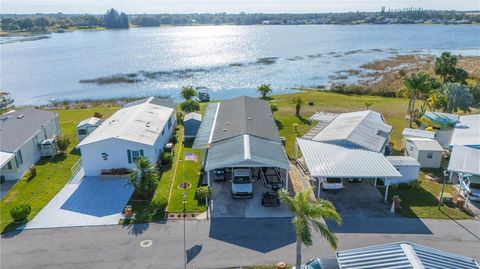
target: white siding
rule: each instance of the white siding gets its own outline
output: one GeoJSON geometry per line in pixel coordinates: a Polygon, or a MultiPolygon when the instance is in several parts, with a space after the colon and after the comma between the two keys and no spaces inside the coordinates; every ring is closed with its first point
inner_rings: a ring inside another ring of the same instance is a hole
{"type": "Polygon", "coordinates": [[[422,168],[438,168],[441,166],[442,156],[443,156],[443,152],[439,151],[419,150],[415,146],[415,144],[408,140],[406,142],[406,146],[405,151],[406,155],[410,156],[414,158],[420,163],[422,168]],[[432,158],[428,158],[430,153],[431,157],[432,158]]]}
{"type": "Polygon", "coordinates": [[[399,171],[402,176],[403,177],[397,178],[392,178],[391,181],[392,184],[407,183],[415,180],[418,179],[420,171],[420,166],[410,166],[394,165],[395,168],[399,171]]]}

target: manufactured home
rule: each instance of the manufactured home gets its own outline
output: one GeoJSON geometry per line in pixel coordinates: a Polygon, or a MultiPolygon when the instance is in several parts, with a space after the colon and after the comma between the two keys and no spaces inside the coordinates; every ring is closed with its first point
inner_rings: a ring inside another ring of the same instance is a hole
{"type": "Polygon", "coordinates": [[[146,157],[155,163],[163,152],[165,144],[169,142],[174,131],[176,122],[174,104],[171,100],[150,97],[145,99],[126,104],[125,106],[103,122],[89,135],[77,145],[81,152],[84,172],[88,176],[96,176],[110,173],[114,169],[121,169],[130,170],[135,168],[135,161],[142,156],[146,157]]]}

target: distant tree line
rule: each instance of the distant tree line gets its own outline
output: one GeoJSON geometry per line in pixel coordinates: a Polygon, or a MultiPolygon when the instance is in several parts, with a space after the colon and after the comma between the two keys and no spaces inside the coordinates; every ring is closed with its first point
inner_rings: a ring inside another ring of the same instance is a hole
{"type": "Polygon", "coordinates": [[[129,28],[129,17],[124,13],[118,13],[116,10],[112,9],[107,11],[105,15],[70,15],[61,13],[44,15],[43,14],[27,15],[0,15],[0,19],[1,29],[5,31],[45,31],[48,27],[52,27],[60,29],[67,29],[71,27],[84,28],[102,27],[115,29],[116,28],[129,28]]]}
{"type": "Polygon", "coordinates": [[[328,13],[290,14],[274,14],[252,13],[229,14],[225,13],[205,14],[132,14],[128,16],[113,9],[109,10],[105,15],[72,15],[59,13],[55,14],[15,15],[4,14],[0,15],[1,21],[1,29],[6,31],[25,30],[43,30],[51,26],[66,29],[70,27],[89,28],[95,27],[118,28],[128,28],[130,23],[142,27],[156,27],[162,25],[190,25],[203,24],[218,25],[222,24],[243,25],[266,24],[356,24],[393,24],[426,23],[461,24],[480,23],[480,12],[438,11],[411,8],[398,10],[392,10],[383,8],[378,12],[362,12],[328,13]]]}

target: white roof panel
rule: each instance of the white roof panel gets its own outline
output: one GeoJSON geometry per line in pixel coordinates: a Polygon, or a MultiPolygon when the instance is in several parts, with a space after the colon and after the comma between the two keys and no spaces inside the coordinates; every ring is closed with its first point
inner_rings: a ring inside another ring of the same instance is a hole
{"type": "Polygon", "coordinates": [[[323,121],[330,122],[338,116],[340,114],[335,113],[321,112],[317,112],[310,117],[309,116],[309,120],[318,121],[323,121]]]}
{"type": "Polygon", "coordinates": [[[202,119],[202,115],[198,113],[194,112],[190,112],[192,113],[189,113],[185,115],[183,120],[184,122],[190,120],[194,120],[201,121],[202,119]]]}
{"type": "Polygon", "coordinates": [[[310,173],[314,177],[327,177],[350,178],[383,178],[400,177],[401,175],[393,165],[387,160],[383,154],[377,152],[355,148],[350,148],[332,144],[296,138],[310,173]]]}
{"type": "Polygon", "coordinates": [[[411,141],[415,146],[418,150],[441,151],[443,151],[443,149],[441,145],[436,140],[425,138],[408,138],[407,141],[411,141]]]}
{"type": "Polygon", "coordinates": [[[451,140],[450,145],[459,145],[476,146],[480,146],[480,114],[475,114],[477,115],[460,116],[459,122],[456,124],[451,140]]]}
{"type": "Polygon", "coordinates": [[[391,125],[386,124],[381,114],[377,112],[369,110],[356,112],[344,113],[337,116],[324,128],[316,135],[311,139],[315,141],[328,142],[349,143],[370,150],[380,152],[388,140],[392,127],[391,125]]]}
{"type": "Polygon", "coordinates": [[[88,125],[97,125],[101,120],[100,118],[92,117],[85,119],[78,123],[77,128],[81,126],[88,125]]]}
{"type": "Polygon", "coordinates": [[[114,113],[111,117],[107,119],[78,145],[78,147],[112,138],[120,139],[148,145],[153,145],[158,138],[169,119],[174,112],[173,108],[157,105],[150,102],[153,98],[152,96],[149,101],[135,105],[123,108],[114,113]]]}
{"type": "Polygon", "coordinates": [[[425,138],[434,139],[435,137],[435,132],[428,131],[419,129],[405,128],[404,129],[402,132],[403,137],[404,136],[411,137],[425,138]]]}
{"type": "Polygon", "coordinates": [[[408,156],[386,156],[387,160],[395,166],[421,166],[421,165],[415,158],[408,156]]]}
{"type": "Polygon", "coordinates": [[[14,155],[15,154],[11,153],[0,151],[0,167],[2,167],[8,163],[14,156],[14,155]]]}
{"type": "Polygon", "coordinates": [[[407,242],[400,242],[340,251],[336,253],[338,264],[341,269],[351,269],[355,268],[370,269],[392,268],[403,269],[479,269],[478,263],[474,260],[470,258],[439,250],[407,242]]]}
{"type": "Polygon", "coordinates": [[[458,145],[454,145],[451,154],[449,162],[448,170],[451,171],[469,174],[476,175],[480,175],[480,149],[466,146],[458,145]]]}

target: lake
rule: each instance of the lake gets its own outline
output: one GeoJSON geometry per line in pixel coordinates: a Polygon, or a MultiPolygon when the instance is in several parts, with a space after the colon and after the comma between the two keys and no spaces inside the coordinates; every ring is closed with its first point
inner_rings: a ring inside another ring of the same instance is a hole
{"type": "Polygon", "coordinates": [[[446,51],[468,55],[480,55],[480,25],[320,25],[258,26],[201,26],[137,28],[125,30],[85,31],[49,34],[49,38],[23,42],[4,42],[0,45],[1,53],[0,87],[4,91],[11,92],[17,104],[47,104],[51,99],[60,100],[99,99],[118,97],[139,97],[149,95],[164,95],[178,98],[179,89],[186,84],[201,87],[216,100],[241,95],[255,95],[255,88],[262,83],[271,84],[275,93],[289,92],[294,88],[327,85],[338,72],[356,68],[365,63],[399,54],[422,53],[436,54],[446,51]]]}

